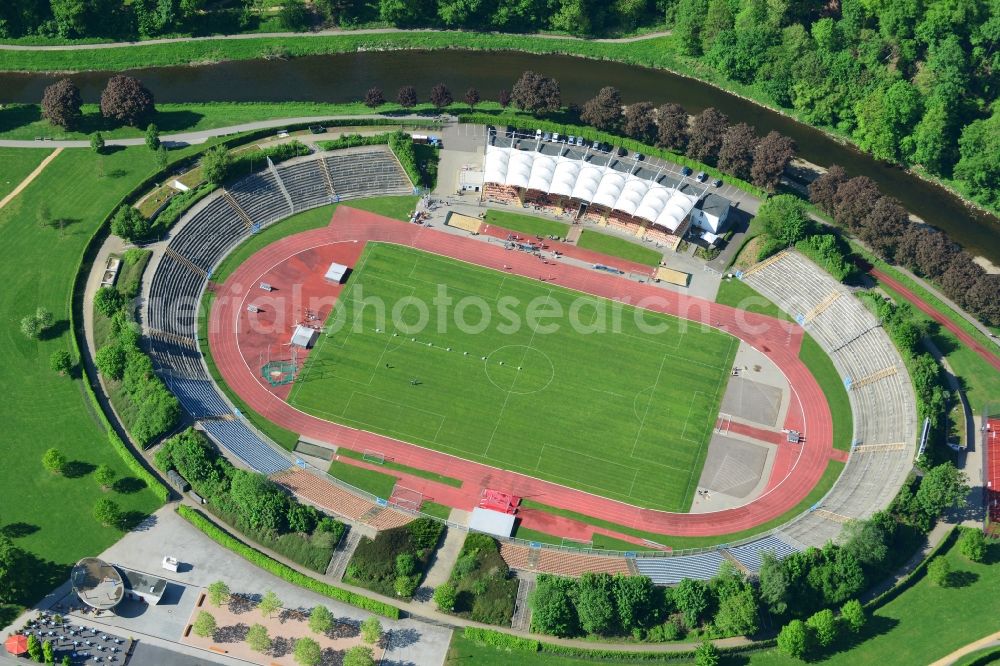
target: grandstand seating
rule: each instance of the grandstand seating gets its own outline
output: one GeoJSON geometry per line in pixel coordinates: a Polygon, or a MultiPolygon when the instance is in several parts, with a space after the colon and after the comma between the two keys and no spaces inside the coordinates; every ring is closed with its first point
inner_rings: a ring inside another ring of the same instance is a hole
{"type": "Polygon", "coordinates": [[[183,377],[168,376],[163,377],[168,387],[177,397],[186,411],[196,418],[215,418],[231,416],[232,412],[228,406],[218,393],[213,384],[207,379],[190,379],[183,377]]]}
{"type": "Polygon", "coordinates": [[[248,176],[235,184],[227,190],[254,223],[262,228],[291,214],[288,202],[278,186],[273,174],[268,171],[265,171],[248,176]]]}
{"type": "Polygon", "coordinates": [[[846,288],[798,253],[786,252],[776,259],[748,272],[744,278],[748,284],[790,314],[804,321],[806,330],[829,355],[842,378],[856,380],[867,377],[878,377],[848,391],[854,418],[853,444],[875,445],[905,442],[905,447],[872,447],[863,454],[852,455],[840,479],[821,504],[825,512],[813,512],[782,528],[778,536],[790,543],[819,547],[840,535],[842,524],[830,515],[854,519],[864,519],[889,505],[911,469],[917,433],[916,402],[905,366],[888,336],[871,313],[846,288]],[[840,297],[830,297],[835,290],[841,292],[840,297]]]}
{"type": "Polygon", "coordinates": [[[714,551],[696,555],[669,557],[644,557],[635,559],[635,566],[641,574],[649,577],[655,584],[664,585],[675,585],[685,578],[699,579],[703,580],[715,576],[724,561],[723,554],[714,551]]]}
{"type": "Polygon", "coordinates": [[[278,165],[277,170],[289,193],[297,211],[319,206],[329,203],[334,193],[328,185],[321,168],[319,160],[312,158],[303,161],[278,165]]]}
{"type": "Polygon", "coordinates": [[[372,146],[345,152],[338,152],[324,157],[328,170],[332,177],[335,193],[340,200],[376,195],[407,194],[412,193],[413,187],[389,150],[380,146],[372,146]]]}
{"type": "Polygon", "coordinates": [[[512,569],[576,577],[588,572],[601,572],[611,574],[630,574],[625,558],[619,557],[598,555],[547,548],[533,549],[528,546],[509,542],[500,541],[500,555],[512,569]]]}
{"type": "Polygon", "coordinates": [[[759,572],[764,552],[769,552],[779,559],[783,559],[799,549],[787,543],[775,536],[767,536],[750,543],[728,549],[727,553],[749,570],[759,572]]]}
{"type": "Polygon", "coordinates": [[[231,452],[251,468],[264,474],[272,474],[287,469],[291,466],[288,460],[260,438],[242,422],[226,420],[207,420],[202,422],[202,426],[212,439],[220,446],[231,452]]]}

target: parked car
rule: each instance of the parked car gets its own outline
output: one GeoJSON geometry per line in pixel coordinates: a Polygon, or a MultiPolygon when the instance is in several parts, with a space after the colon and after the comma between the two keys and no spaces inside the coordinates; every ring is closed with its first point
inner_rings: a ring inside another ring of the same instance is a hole
{"type": "Polygon", "coordinates": [[[583,137],[578,136],[577,138],[576,145],[580,147],[585,147],[586,143],[583,137]]]}
{"type": "Polygon", "coordinates": [[[619,147],[617,150],[617,154],[619,157],[623,157],[628,155],[628,150],[623,147],[619,147]]]}
{"type": "Polygon", "coordinates": [[[507,125],[506,127],[505,125],[505,136],[506,138],[510,138],[512,137],[514,132],[514,128],[511,126],[507,125]]]}
{"type": "Polygon", "coordinates": [[[486,127],[488,135],[492,135],[496,134],[496,127],[491,125],[487,125],[486,127]]]}
{"type": "Polygon", "coordinates": [[[326,128],[320,125],[313,125],[308,128],[312,134],[322,134],[326,132],[326,128]]]}
{"type": "Polygon", "coordinates": [[[549,132],[544,132],[543,135],[542,139],[547,142],[551,140],[552,136],[553,135],[549,132]]]}
{"type": "Polygon", "coordinates": [[[684,166],[681,170],[681,174],[686,177],[691,175],[693,171],[690,167],[684,166]]]}
{"type": "Polygon", "coordinates": [[[706,173],[704,172],[699,172],[696,177],[697,182],[704,182],[706,181],[708,177],[706,173]]]}
{"type": "Polygon", "coordinates": [[[560,141],[560,137],[559,133],[555,132],[552,135],[552,139],[550,139],[554,142],[558,142],[560,141]]]}
{"type": "Polygon", "coordinates": [[[643,161],[645,158],[644,154],[638,152],[634,154],[634,159],[639,162],[643,161]]]}
{"type": "Polygon", "coordinates": [[[715,179],[712,183],[713,186],[717,188],[722,186],[724,182],[720,179],[715,179]]]}
{"type": "Polygon", "coordinates": [[[575,145],[576,139],[577,138],[573,135],[569,135],[567,140],[569,145],[575,145]]]}

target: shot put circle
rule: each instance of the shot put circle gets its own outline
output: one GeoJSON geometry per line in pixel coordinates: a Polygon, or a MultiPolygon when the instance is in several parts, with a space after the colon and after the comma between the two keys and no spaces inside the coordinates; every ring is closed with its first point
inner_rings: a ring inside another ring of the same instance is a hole
{"type": "Polygon", "coordinates": [[[506,345],[495,350],[486,357],[485,368],[486,376],[492,384],[503,391],[521,395],[534,393],[544,390],[554,379],[554,367],[548,356],[538,349],[524,345],[506,345]]]}

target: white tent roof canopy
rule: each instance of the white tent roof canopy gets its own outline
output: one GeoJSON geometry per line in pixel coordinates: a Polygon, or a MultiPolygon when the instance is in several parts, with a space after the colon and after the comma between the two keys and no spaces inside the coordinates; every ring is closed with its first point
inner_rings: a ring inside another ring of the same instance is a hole
{"type": "Polygon", "coordinates": [[[325,279],[338,283],[342,281],[348,269],[347,266],[334,262],[329,267],[325,275],[325,279]]]}
{"type": "Polygon", "coordinates": [[[601,166],[563,156],[553,156],[506,147],[488,146],[484,164],[484,182],[524,188],[561,196],[567,196],[592,204],[596,204],[640,218],[673,232],[677,230],[698,201],[698,196],[681,192],[646,179],[605,166],[601,166]]]}
{"type": "Polygon", "coordinates": [[[468,525],[469,529],[501,537],[510,537],[513,532],[515,521],[515,515],[478,507],[473,509],[468,525]]]}
{"type": "Polygon", "coordinates": [[[310,348],[314,343],[319,333],[317,330],[303,325],[297,325],[293,333],[290,344],[305,348],[310,348]]]}

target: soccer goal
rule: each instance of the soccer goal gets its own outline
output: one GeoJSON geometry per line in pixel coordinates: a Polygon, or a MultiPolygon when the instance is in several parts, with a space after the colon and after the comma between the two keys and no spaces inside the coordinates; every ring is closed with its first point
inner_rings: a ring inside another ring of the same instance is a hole
{"type": "Polygon", "coordinates": [[[564,547],[575,548],[579,549],[583,548],[590,549],[594,548],[593,540],[574,539],[569,537],[562,537],[560,546],[564,547]]]}
{"type": "Polygon", "coordinates": [[[411,488],[404,486],[397,482],[393,489],[389,499],[389,503],[404,509],[416,512],[419,512],[421,506],[424,498],[422,493],[411,488]]]}
{"type": "Polygon", "coordinates": [[[381,452],[371,449],[365,449],[363,453],[363,460],[373,464],[383,465],[385,461],[384,454],[381,452]]]}

